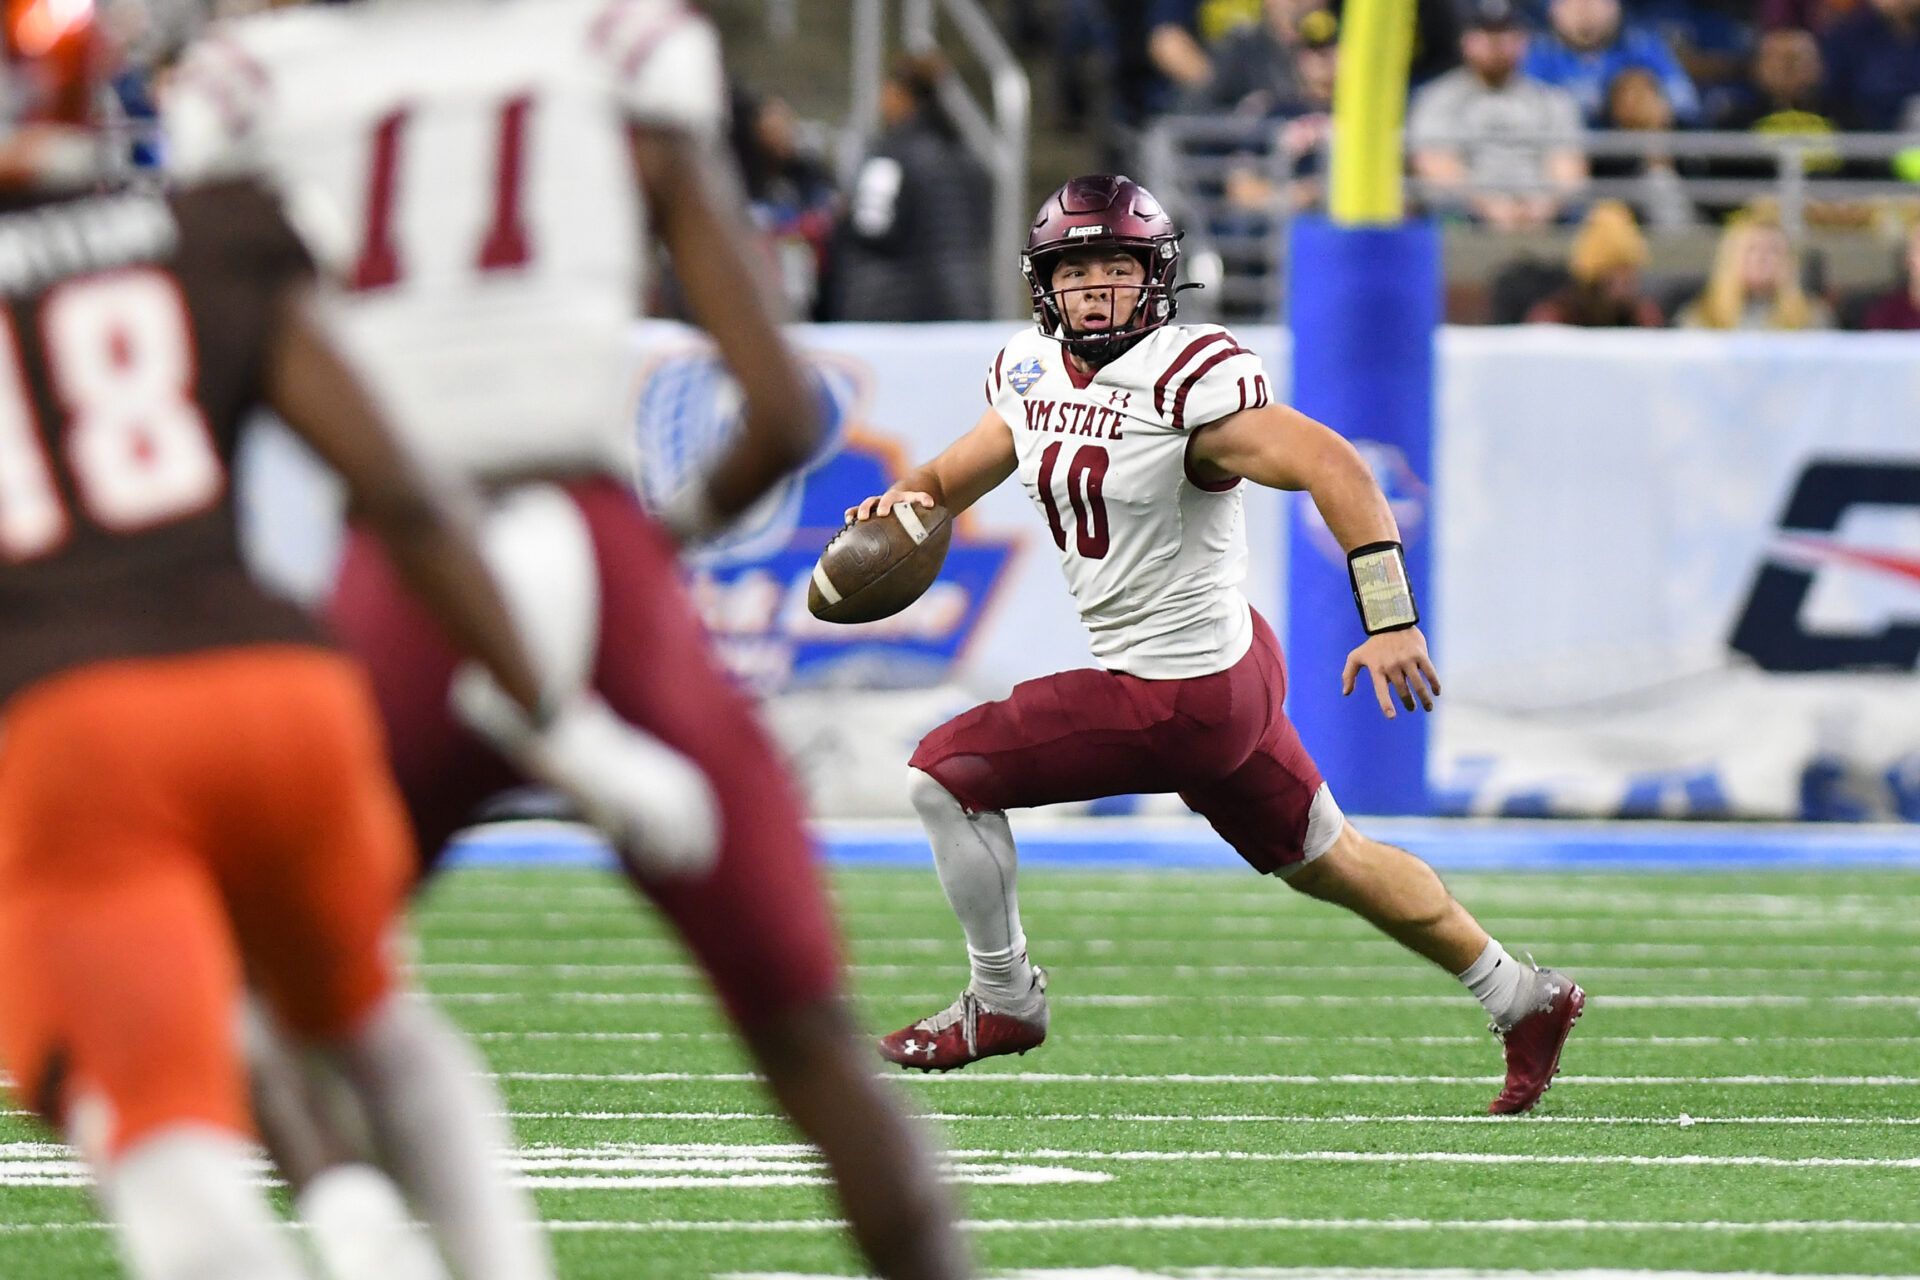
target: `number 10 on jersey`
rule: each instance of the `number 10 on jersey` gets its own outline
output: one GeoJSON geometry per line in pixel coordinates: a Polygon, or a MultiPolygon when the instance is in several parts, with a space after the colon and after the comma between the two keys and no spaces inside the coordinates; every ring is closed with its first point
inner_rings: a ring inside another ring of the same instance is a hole
{"type": "MultiPolygon", "coordinates": [[[[1111,462],[1108,452],[1102,445],[1083,445],[1076,450],[1064,468],[1066,495],[1075,519],[1075,549],[1085,559],[1104,559],[1110,548],[1110,525],[1102,488],[1111,462]]],[[[1056,441],[1047,445],[1041,456],[1037,478],[1037,487],[1056,547],[1067,550],[1067,532],[1063,524],[1062,512],[1053,486],[1064,442],[1056,441]]]]}

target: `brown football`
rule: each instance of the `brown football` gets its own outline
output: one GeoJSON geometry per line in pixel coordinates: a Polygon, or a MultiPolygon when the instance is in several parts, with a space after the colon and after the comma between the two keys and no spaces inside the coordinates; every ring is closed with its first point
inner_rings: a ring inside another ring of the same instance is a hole
{"type": "Polygon", "coordinates": [[[892,616],[919,598],[937,578],[951,539],[951,518],[944,506],[922,507],[901,503],[885,517],[878,516],[846,526],[829,542],[814,568],[808,594],[808,607],[815,617],[834,623],[864,623],[892,616]]]}

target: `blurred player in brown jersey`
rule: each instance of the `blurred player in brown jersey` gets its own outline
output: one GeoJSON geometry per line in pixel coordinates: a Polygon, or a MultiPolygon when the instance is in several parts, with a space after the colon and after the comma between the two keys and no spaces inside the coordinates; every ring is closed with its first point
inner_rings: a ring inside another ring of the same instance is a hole
{"type": "MultiPolygon", "coordinates": [[[[711,874],[671,882],[654,873],[645,846],[610,830],[636,885],[662,909],[706,972],[778,1101],[825,1154],[854,1235],[877,1273],[893,1280],[944,1280],[968,1269],[928,1143],[869,1065],[844,1002],[838,942],[797,790],[746,698],[718,663],[678,573],[677,544],[717,531],[810,457],[818,435],[817,395],[785,340],[731,185],[715,165],[725,117],[725,78],[714,29],[693,7],[671,0],[471,0],[467,3],[302,5],[212,28],[183,61],[164,105],[170,151],[183,174],[265,173],[332,235],[317,245],[332,271],[327,314],[406,438],[428,462],[482,481],[493,497],[485,544],[543,668],[587,680],[624,721],[654,733],[710,780],[720,811],[719,853],[711,874]],[[741,388],[739,438],[658,520],[643,512],[632,490],[631,327],[660,247],[670,255],[680,289],[741,388]]],[[[397,589],[389,553],[351,531],[330,616],[372,672],[402,790],[429,860],[484,800],[519,782],[482,683],[456,676],[457,658],[429,619],[397,589]]]]}
{"type": "MultiPolygon", "coordinates": [[[[646,831],[663,805],[696,815],[711,803],[595,772],[633,746],[592,698],[542,687],[475,541],[426,484],[309,314],[310,261],[270,195],[247,181],[217,182],[175,195],[109,191],[87,173],[95,145],[84,121],[102,60],[87,3],[27,1],[0,20],[8,117],[0,130],[0,760],[0,1054],[18,1096],[68,1136],[92,1166],[134,1275],[144,1280],[289,1280],[307,1273],[252,1183],[245,1080],[236,1041],[243,976],[293,1038],[334,1061],[351,1084],[396,1178],[437,1231],[477,1236],[493,1257],[461,1272],[542,1280],[552,1271],[528,1201],[499,1170],[501,1102],[450,1025],[400,989],[389,945],[415,859],[367,680],[300,612],[259,590],[240,563],[230,467],[244,416],[269,405],[345,480],[364,526],[379,536],[407,588],[503,691],[524,767],[624,825],[646,831]]],[[[679,864],[693,870],[712,853],[709,833],[682,842],[679,864]]]]}

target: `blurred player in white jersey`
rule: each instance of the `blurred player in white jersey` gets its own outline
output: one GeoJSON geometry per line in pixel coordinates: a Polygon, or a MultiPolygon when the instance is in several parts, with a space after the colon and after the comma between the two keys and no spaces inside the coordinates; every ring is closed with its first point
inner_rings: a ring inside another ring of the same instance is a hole
{"type": "MultiPolygon", "coordinates": [[[[748,703],[717,664],[678,577],[677,545],[717,531],[808,456],[817,439],[816,397],[782,336],[729,183],[714,165],[725,101],[717,38],[708,22],[675,0],[398,0],[285,10],[212,30],[183,62],[165,108],[169,145],[181,173],[264,172],[281,187],[339,282],[329,309],[342,339],[426,461],[481,481],[494,495],[487,549],[555,686],[589,685],[620,718],[664,743],[638,768],[659,781],[655,820],[613,834],[634,883],[663,909],[708,973],[781,1104],[828,1158],[857,1241],[881,1276],[936,1280],[968,1269],[926,1141],[870,1071],[842,999],[840,953],[796,791],[748,703]],[[642,512],[631,490],[627,344],[656,239],[671,255],[679,285],[745,393],[741,436],[707,476],[681,491],[662,525],[642,512]],[[719,853],[712,872],[695,877],[656,874],[659,853],[702,839],[717,809],[719,853]]],[[[385,555],[353,530],[331,608],[334,627],[371,668],[402,790],[429,860],[485,799],[523,780],[500,747],[521,737],[510,707],[484,679],[462,671],[432,623],[400,596],[385,555]]],[[[467,1280],[499,1275],[477,1227],[457,1263],[467,1280]]]]}
{"type": "Polygon", "coordinates": [[[1412,950],[1457,975],[1483,1003],[1505,1045],[1508,1079],[1491,1112],[1527,1111],[1547,1088],[1585,995],[1565,975],[1516,962],[1410,853],[1367,839],[1348,823],[1282,710],[1286,673],[1275,636],[1241,593],[1246,557],[1239,482],[1308,492],[1349,557],[1366,640],[1348,656],[1345,689],[1367,670],[1383,713],[1430,706],[1440,687],[1420,631],[1393,513],[1362,457],[1336,433],[1273,400],[1262,363],[1221,326],[1173,324],[1180,235],[1150,193],[1127,178],[1101,175],[1071,180],[1041,206],[1023,258],[1037,323],[1008,342],[988,370],[986,414],[948,449],[848,515],[864,520],[906,501],[961,511],[1015,473],[1043,513],[1101,669],[1076,670],[1018,685],[1006,700],[977,707],[930,733],[912,757],[912,795],[931,839],[937,872],[967,936],[972,981],[953,1005],[882,1040],[881,1054],[902,1066],[944,1070],[1040,1045],[1048,1028],[1045,973],[1030,963],[1015,892],[1016,853],[1005,810],[1126,793],[1176,791],[1257,870],[1355,912],[1412,950]]]}

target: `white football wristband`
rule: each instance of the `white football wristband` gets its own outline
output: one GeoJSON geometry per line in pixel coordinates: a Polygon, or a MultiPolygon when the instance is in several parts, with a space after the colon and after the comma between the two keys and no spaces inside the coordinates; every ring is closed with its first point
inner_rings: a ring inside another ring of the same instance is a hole
{"type": "Polygon", "coordinates": [[[1419,622],[1419,616],[1407,572],[1402,544],[1395,542],[1375,542],[1356,548],[1348,554],[1349,571],[1353,594],[1365,631],[1369,636],[1413,627],[1419,622]]]}

